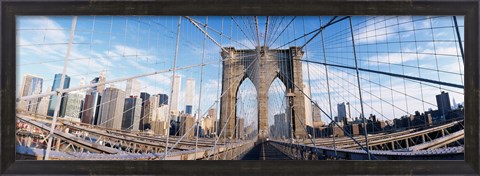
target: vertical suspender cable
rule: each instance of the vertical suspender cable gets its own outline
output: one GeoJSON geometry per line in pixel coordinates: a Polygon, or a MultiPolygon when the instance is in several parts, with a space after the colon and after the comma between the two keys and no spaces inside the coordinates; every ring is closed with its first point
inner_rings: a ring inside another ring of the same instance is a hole
{"type": "MultiPolygon", "coordinates": [[[[328,73],[328,68],[326,64],[324,65],[325,69],[326,78],[327,86],[328,100],[330,113],[330,117],[333,117],[332,112],[333,114],[331,100],[330,87],[328,73]]],[[[323,30],[321,31],[322,45],[324,59],[324,62],[327,63],[326,56],[326,55],[323,30]]],[[[333,143],[334,141],[333,145],[334,149],[335,157],[337,156],[336,143],[336,138],[333,132],[334,125],[333,127],[332,125],[332,129],[333,143]]],[[[322,25],[321,17],[319,17],[320,21],[320,25],[322,25]]]]}
{"type": "Polygon", "coordinates": [[[456,16],[453,16],[453,18],[455,26],[457,36],[460,49],[462,57],[463,63],[464,61],[464,51],[463,47],[462,40],[459,29],[457,21],[456,16]]]}
{"type": "Polygon", "coordinates": [[[359,74],[358,63],[358,61],[356,56],[356,52],[354,38],[352,25],[352,21],[351,16],[349,18],[351,35],[353,50],[354,57],[355,61],[356,72],[358,85],[359,94],[361,110],[361,118],[363,118],[364,130],[365,133],[366,149],[368,155],[368,159],[371,160],[370,151],[369,153],[368,138],[367,127],[366,120],[364,112],[362,96],[361,89],[359,74]]]}
{"type": "Polygon", "coordinates": [[[48,140],[46,152],[44,158],[44,160],[49,160],[49,155],[51,150],[51,146],[53,141],[53,138],[55,127],[59,112],[62,98],[63,98],[63,91],[65,79],[70,53],[71,47],[73,40],[75,29],[76,28],[77,16],[74,16],[72,20],[72,26],[70,32],[69,41],[66,53],[62,74],[59,87],[56,91],[57,93],[56,92],[57,97],[56,98],[57,100],[51,125],[51,127],[50,132],[48,136],[48,140]]]}
{"type": "MultiPolygon", "coordinates": [[[[204,66],[203,66],[205,58],[206,37],[206,34],[204,34],[203,45],[202,58],[202,62],[200,80],[200,87],[199,94],[198,109],[197,111],[198,113],[196,122],[197,126],[197,132],[195,146],[195,159],[196,157],[198,146],[199,128],[199,122],[202,117],[200,117],[201,109],[202,90],[204,70],[204,66]]],[[[206,33],[208,29],[208,27],[207,29],[208,21],[208,17],[206,17],[205,28],[206,33]]]]}
{"type": "MultiPolygon", "coordinates": [[[[176,62],[177,64],[178,54],[178,47],[180,36],[180,30],[182,17],[180,16],[179,16],[177,32],[177,36],[175,49],[174,64],[173,62],[172,72],[170,97],[172,97],[173,93],[173,88],[175,84],[176,62]]],[[[167,120],[168,120],[166,140],[165,147],[165,154],[163,160],[166,160],[168,152],[168,147],[170,128],[170,123],[171,115],[170,116],[167,120]]],[[[170,115],[171,113],[172,107],[172,103],[169,103],[168,112],[170,115]]]]}

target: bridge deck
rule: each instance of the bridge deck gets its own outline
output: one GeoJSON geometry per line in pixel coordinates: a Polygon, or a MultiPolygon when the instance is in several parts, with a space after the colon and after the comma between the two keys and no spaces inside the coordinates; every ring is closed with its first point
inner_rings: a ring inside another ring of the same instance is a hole
{"type": "Polygon", "coordinates": [[[290,157],[271,145],[269,142],[265,142],[257,145],[249,151],[246,155],[241,158],[241,160],[289,160],[293,159],[291,158],[290,157]]]}

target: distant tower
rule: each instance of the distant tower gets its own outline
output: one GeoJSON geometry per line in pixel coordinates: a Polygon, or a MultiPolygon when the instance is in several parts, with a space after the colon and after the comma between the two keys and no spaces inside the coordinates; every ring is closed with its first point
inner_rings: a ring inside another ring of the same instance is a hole
{"type": "MultiPolygon", "coordinates": [[[[65,101],[62,101],[62,97],[61,96],[59,101],[58,99],[57,101],[58,97],[57,95],[52,95],[50,99],[50,102],[48,108],[48,116],[53,116],[57,102],[58,101],[62,102],[63,103],[65,101]]],[[[52,89],[50,90],[54,91],[60,88],[60,85],[62,74],[58,73],[60,74],[55,74],[54,80],[53,82],[52,89]]],[[[70,82],[70,77],[67,75],[65,75],[64,86],[63,84],[63,89],[65,89],[69,88],[70,82]]],[[[60,108],[63,109],[63,105],[61,104],[60,108]]]]}
{"type": "Polygon", "coordinates": [[[81,115],[81,110],[83,105],[83,101],[85,98],[85,94],[77,91],[78,92],[71,92],[64,94],[67,95],[63,98],[65,103],[64,104],[65,108],[61,110],[63,111],[60,113],[67,117],[75,119],[79,119],[77,120],[80,121],[81,115]]]}
{"type": "Polygon", "coordinates": [[[129,79],[127,80],[126,91],[126,96],[128,97],[132,96],[134,97],[138,97],[140,96],[140,92],[141,84],[138,80],[134,79],[129,79]]]}
{"type": "Polygon", "coordinates": [[[125,99],[124,110],[122,121],[122,128],[123,130],[127,130],[138,131],[139,129],[141,110],[142,105],[141,104],[142,99],[137,97],[133,97],[127,98],[125,99]]]}
{"type": "MultiPolygon", "coordinates": [[[[104,83],[106,80],[106,71],[104,70],[102,70],[99,75],[98,79],[98,83],[104,83]]],[[[96,87],[96,91],[98,91],[102,97],[105,88],[105,84],[102,85],[100,85],[96,87]]]]}
{"type": "Polygon", "coordinates": [[[310,91],[310,87],[304,83],[303,88],[304,86],[303,91],[305,94],[304,102],[306,103],[304,104],[305,110],[305,118],[306,116],[305,124],[312,127],[313,126],[312,111],[312,104],[309,98],[307,97],[311,97],[310,91]]]}
{"type": "Polygon", "coordinates": [[[171,100],[171,115],[175,118],[179,115],[178,104],[180,92],[181,82],[181,78],[179,75],[175,75],[174,80],[173,90],[171,100]]]}
{"type": "Polygon", "coordinates": [[[82,76],[79,82],[79,86],[84,86],[85,84],[85,78],[83,77],[82,76]]]}
{"type": "Polygon", "coordinates": [[[442,90],[441,94],[437,95],[436,96],[437,105],[439,112],[443,115],[447,114],[451,109],[450,101],[449,96],[449,94],[443,91],[442,90]]]}
{"type": "MultiPolygon", "coordinates": [[[[27,96],[35,94],[39,94],[42,92],[43,78],[34,75],[26,74],[23,79],[19,94],[19,97],[27,96]]],[[[23,109],[28,111],[31,112],[36,112],[38,107],[38,103],[42,100],[39,98],[33,98],[31,99],[25,100],[21,100],[19,103],[17,108],[23,109]]]]}
{"type": "Polygon", "coordinates": [[[452,109],[457,109],[457,107],[458,107],[456,103],[455,98],[452,98],[453,105],[452,109]]]}
{"type": "Polygon", "coordinates": [[[122,90],[112,87],[108,87],[110,88],[105,89],[102,96],[101,101],[100,114],[99,118],[100,118],[99,126],[116,129],[121,129],[122,120],[125,101],[125,92],[122,90]]]}
{"type": "Polygon", "coordinates": [[[347,107],[348,109],[347,104],[349,107],[349,103],[347,102],[348,103],[342,102],[344,103],[338,104],[337,105],[338,118],[334,120],[336,120],[336,122],[341,122],[345,120],[347,121],[351,121],[350,112],[349,114],[347,107]]]}
{"type": "Polygon", "coordinates": [[[190,78],[186,80],[186,84],[185,97],[185,113],[188,114],[193,114],[193,108],[195,93],[195,79],[191,78],[190,78]]]}

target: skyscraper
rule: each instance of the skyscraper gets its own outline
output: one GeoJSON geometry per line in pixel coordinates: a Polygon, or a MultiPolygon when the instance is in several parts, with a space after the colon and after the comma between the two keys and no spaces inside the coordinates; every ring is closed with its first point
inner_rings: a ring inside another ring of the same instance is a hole
{"type": "Polygon", "coordinates": [[[68,92],[70,93],[66,93],[66,95],[64,98],[65,102],[64,107],[66,108],[62,109],[61,115],[62,114],[67,118],[72,118],[80,120],[81,114],[81,109],[83,105],[83,102],[85,95],[81,93],[77,92],[68,92]]]}
{"type": "Polygon", "coordinates": [[[322,121],[321,118],[322,113],[320,109],[321,108],[316,107],[318,106],[312,105],[313,113],[313,120],[314,122],[318,122],[322,121]]]}
{"type": "Polygon", "coordinates": [[[146,128],[146,124],[148,124],[148,116],[150,107],[150,103],[149,98],[150,100],[150,94],[149,94],[145,92],[141,92],[140,95],[140,97],[142,101],[141,106],[142,106],[140,114],[139,129],[140,130],[145,130],[146,128]]]}
{"type": "Polygon", "coordinates": [[[436,96],[437,106],[440,114],[445,115],[450,111],[451,111],[451,107],[450,103],[449,94],[446,92],[442,91],[441,94],[437,95],[436,96]]]}
{"type": "Polygon", "coordinates": [[[86,95],[85,98],[83,106],[83,111],[81,119],[82,123],[93,124],[91,125],[96,125],[98,121],[99,111],[101,101],[101,97],[99,93],[99,92],[94,91],[96,92],[90,92],[92,93],[86,95]]]}
{"type": "Polygon", "coordinates": [[[306,118],[305,122],[306,126],[313,126],[312,111],[312,104],[309,98],[311,97],[310,91],[310,87],[308,85],[304,84],[303,92],[305,93],[305,97],[304,99],[305,105],[304,103],[305,111],[305,118],[306,118]]]}
{"type": "MultiPolygon", "coordinates": [[[[106,71],[104,70],[102,70],[99,75],[98,80],[97,78],[97,83],[104,83],[106,80],[106,71]]],[[[97,86],[96,85],[95,90],[100,93],[100,96],[103,96],[103,93],[105,88],[105,84],[101,85],[97,86]]]]}
{"type": "Polygon", "coordinates": [[[101,100],[100,115],[100,123],[98,124],[97,125],[109,128],[117,129],[121,129],[125,99],[125,92],[119,89],[111,87],[105,89],[101,100]]]}
{"type": "Polygon", "coordinates": [[[158,94],[159,96],[159,105],[157,106],[168,105],[168,95],[166,94],[158,94]]]}
{"type": "Polygon", "coordinates": [[[176,118],[178,116],[179,112],[178,108],[178,104],[180,93],[181,82],[181,78],[179,75],[175,75],[174,80],[173,90],[171,100],[171,112],[172,118],[176,118]]]}
{"type": "MultiPolygon", "coordinates": [[[[52,95],[50,99],[50,102],[48,108],[48,116],[53,116],[57,102],[58,101],[63,102],[62,99],[62,97],[58,97],[57,95],[52,95]],[[59,99],[61,100],[58,100],[59,99]]],[[[55,74],[54,80],[53,82],[52,89],[50,90],[54,91],[60,88],[61,78],[62,78],[62,74],[58,73],[60,74],[55,74]]],[[[69,88],[70,82],[70,77],[67,75],[65,75],[64,86],[63,84],[63,89],[65,89],[69,88]]],[[[63,105],[61,103],[61,109],[63,109],[63,105]]]]}
{"type": "MultiPolygon", "coordinates": [[[[45,116],[47,115],[48,107],[50,100],[50,96],[45,96],[47,97],[41,97],[41,100],[38,106],[37,110],[37,114],[43,115],[45,116]]],[[[49,88],[48,92],[52,90],[49,90],[52,88],[49,88]]]]}
{"type": "Polygon", "coordinates": [[[193,113],[193,109],[195,93],[195,79],[191,78],[188,78],[186,81],[185,98],[185,113],[187,114],[191,114],[193,113]]]}
{"type": "MultiPolygon", "coordinates": [[[[20,89],[19,96],[20,97],[27,96],[35,94],[38,94],[42,92],[43,78],[34,75],[26,74],[23,79],[22,85],[20,89]]],[[[39,104],[41,100],[41,98],[31,98],[33,99],[23,100],[19,101],[18,106],[18,108],[31,112],[36,113],[39,104]]]]}
{"type": "Polygon", "coordinates": [[[140,96],[141,83],[137,80],[135,79],[129,79],[127,80],[126,91],[126,96],[129,97],[129,96],[138,97],[140,96]]]}
{"type": "Polygon", "coordinates": [[[157,110],[159,99],[159,95],[151,95],[149,101],[149,107],[147,117],[148,118],[144,118],[144,123],[146,123],[150,124],[152,129],[154,128],[152,123],[156,120],[157,116],[157,110]]]}
{"type": "Polygon", "coordinates": [[[274,124],[276,132],[276,134],[271,134],[273,135],[281,137],[283,136],[285,137],[289,137],[290,132],[289,134],[290,127],[288,123],[290,121],[286,119],[285,113],[280,113],[282,114],[278,114],[274,115],[274,124]]]}
{"type": "Polygon", "coordinates": [[[137,98],[133,97],[127,98],[125,99],[124,110],[122,121],[122,129],[125,130],[130,130],[135,131],[139,130],[140,117],[141,111],[141,103],[142,99],[137,97],[137,98]]]}
{"type": "Polygon", "coordinates": [[[336,120],[336,122],[341,122],[345,120],[346,121],[351,121],[350,112],[349,114],[349,109],[346,108],[350,108],[346,106],[350,104],[343,102],[343,103],[337,104],[337,111],[338,115],[336,120]]]}

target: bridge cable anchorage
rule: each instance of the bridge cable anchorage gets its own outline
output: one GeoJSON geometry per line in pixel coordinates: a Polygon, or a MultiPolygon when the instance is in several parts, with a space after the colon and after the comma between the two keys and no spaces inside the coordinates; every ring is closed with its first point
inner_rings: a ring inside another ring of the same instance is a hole
{"type": "MultiPolygon", "coordinates": [[[[320,106],[304,93],[302,89],[287,77],[287,80],[291,82],[291,84],[292,84],[299,89],[300,92],[305,96],[316,106],[321,110],[323,114],[327,116],[331,121],[345,133],[343,134],[348,134],[346,135],[350,138],[366,152],[367,152],[364,146],[360,144],[357,140],[354,139],[350,133],[346,131],[336,122],[321,108],[320,107],[320,106]]],[[[372,157],[376,160],[378,159],[374,156],[376,155],[371,154],[371,158],[372,157]]]]}

